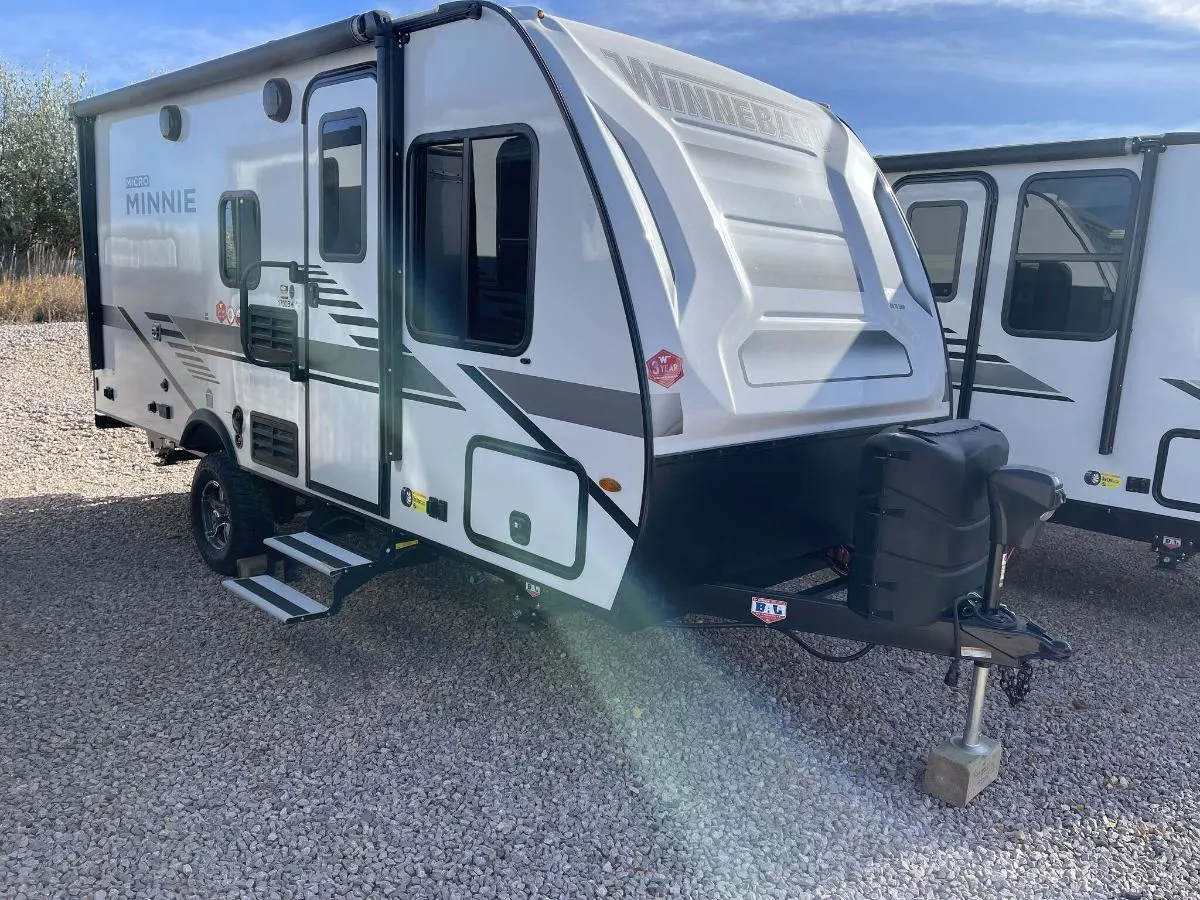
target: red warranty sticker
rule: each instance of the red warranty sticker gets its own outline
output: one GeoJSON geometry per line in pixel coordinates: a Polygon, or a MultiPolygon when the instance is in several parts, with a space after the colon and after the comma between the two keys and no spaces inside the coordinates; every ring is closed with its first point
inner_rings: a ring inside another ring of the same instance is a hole
{"type": "Polygon", "coordinates": [[[772,624],[786,619],[788,603],[759,597],[752,597],[751,611],[754,616],[767,624],[772,624]]]}
{"type": "Polygon", "coordinates": [[[216,305],[215,312],[217,320],[223,324],[240,325],[240,310],[231,304],[227,304],[223,301],[219,301],[216,305]]]}
{"type": "Polygon", "coordinates": [[[684,376],[683,359],[673,352],[663,349],[646,361],[649,379],[664,388],[670,388],[684,376]]]}

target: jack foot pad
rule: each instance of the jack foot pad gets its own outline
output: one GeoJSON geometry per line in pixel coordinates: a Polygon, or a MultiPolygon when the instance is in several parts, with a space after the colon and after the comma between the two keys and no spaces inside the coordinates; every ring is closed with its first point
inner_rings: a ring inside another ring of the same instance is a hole
{"type": "Polygon", "coordinates": [[[954,806],[964,807],[999,776],[1002,747],[1000,742],[981,736],[978,745],[971,751],[966,750],[954,741],[946,741],[928,756],[924,784],[925,792],[954,806]]]}

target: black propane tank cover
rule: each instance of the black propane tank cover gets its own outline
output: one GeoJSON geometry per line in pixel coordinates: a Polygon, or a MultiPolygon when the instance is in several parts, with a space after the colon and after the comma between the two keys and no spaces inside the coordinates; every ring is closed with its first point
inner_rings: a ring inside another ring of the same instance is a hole
{"type": "Polygon", "coordinates": [[[864,446],[854,530],[854,553],[851,562],[848,603],[857,614],[909,626],[927,625],[939,619],[957,599],[984,586],[991,552],[988,477],[1007,462],[1009,446],[1003,434],[989,425],[969,420],[947,420],[927,425],[890,429],[868,440],[864,446]]]}
{"type": "Polygon", "coordinates": [[[290,84],[285,78],[271,78],[264,84],[262,101],[265,114],[273,121],[283,123],[289,118],[292,104],[292,93],[290,84]]]}
{"type": "Polygon", "coordinates": [[[161,134],[166,140],[174,142],[179,140],[182,132],[182,113],[179,107],[174,105],[166,105],[161,108],[159,120],[161,134]]]}

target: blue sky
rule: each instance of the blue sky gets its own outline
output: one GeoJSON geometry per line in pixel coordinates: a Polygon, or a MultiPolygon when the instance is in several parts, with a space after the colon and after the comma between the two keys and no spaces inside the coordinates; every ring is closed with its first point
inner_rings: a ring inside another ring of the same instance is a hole
{"type": "MultiPolygon", "coordinates": [[[[646,37],[742,70],[797,94],[830,103],[877,153],[1200,129],[1200,0],[713,0],[662,0],[638,4],[566,0],[545,6],[548,11],[646,37]]],[[[0,0],[0,61],[38,67],[45,61],[87,71],[93,87],[104,90],[368,9],[371,0],[176,0],[168,5],[148,0],[0,0]]],[[[376,2],[397,15],[435,3],[376,2]]]]}

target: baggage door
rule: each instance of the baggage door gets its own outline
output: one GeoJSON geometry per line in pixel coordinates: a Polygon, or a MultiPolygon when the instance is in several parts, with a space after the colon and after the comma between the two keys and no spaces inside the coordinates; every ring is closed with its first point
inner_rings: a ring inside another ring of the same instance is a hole
{"type": "Polygon", "coordinates": [[[972,376],[978,363],[978,337],[984,285],[982,276],[986,276],[995,203],[995,185],[988,176],[972,174],[955,175],[910,176],[898,182],[896,193],[918,246],[939,309],[946,341],[954,393],[953,406],[958,417],[966,418],[970,412],[972,376]]]}
{"type": "Polygon", "coordinates": [[[381,482],[378,229],[378,102],[374,66],[320,76],[309,94],[305,110],[306,194],[306,265],[311,284],[306,307],[307,432],[307,484],[312,491],[370,511],[379,511],[381,482]]]}

